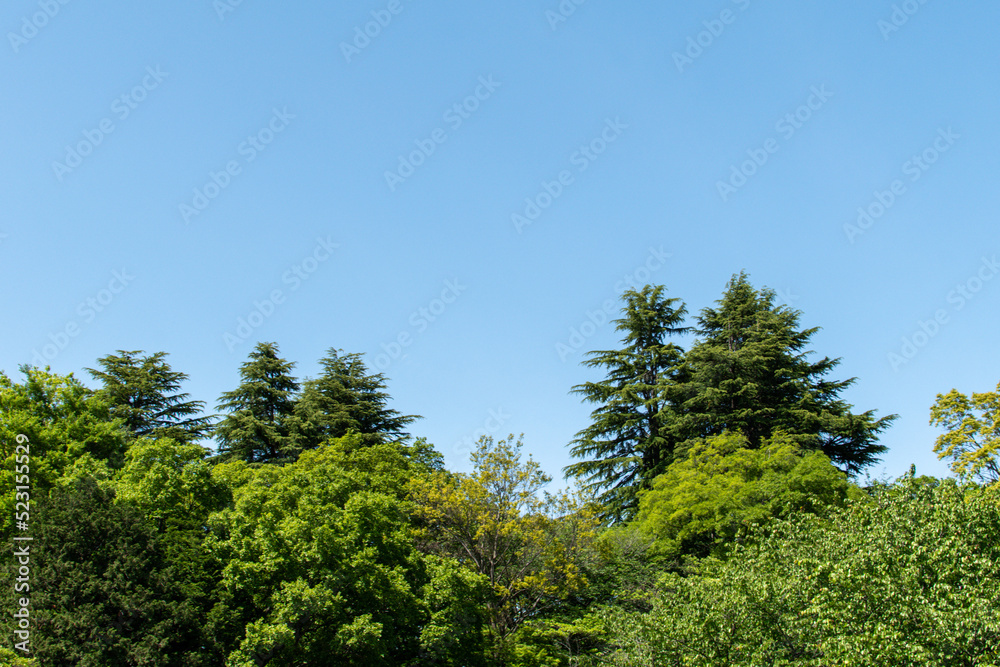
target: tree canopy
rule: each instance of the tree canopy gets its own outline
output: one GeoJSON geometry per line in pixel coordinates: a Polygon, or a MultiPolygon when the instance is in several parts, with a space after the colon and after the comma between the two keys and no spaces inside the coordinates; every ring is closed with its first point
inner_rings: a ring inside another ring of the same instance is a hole
{"type": "Polygon", "coordinates": [[[970,397],[953,389],[946,394],[939,394],[931,410],[931,424],[948,430],[936,439],[934,450],[941,459],[951,459],[951,469],[960,477],[992,483],[1000,480],[1000,383],[995,392],[972,393],[970,397]]]}
{"type": "Polygon", "coordinates": [[[118,350],[116,354],[97,359],[101,370],[87,369],[94,378],[102,383],[101,396],[110,404],[113,416],[121,419],[130,437],[168,437],[178,441],[197,440],[204,438],[211,431],[212,417],[199,415],[205,406],[204,401],[188,400],[189,394],[179,391],[182,383],[189,379],[186,374],[173,370],[165,360],[166,352],[158,352],[144,357],[142,350],[130,351],[118,350]]]}
{"type": "MultiPolygon", "coordinates": [[[[555,489],[537,454],[520,438],[481,438],[463,471],[410,429],[417,418],[394,407],[383,374],[369,372],[361,355],[330,347],[315,378],[299,381],[276,343],[258,342],[241,365],[237,385],[219,396],[219,424],[180,388],[187,376],[169,369],[164,353],[120,352],[98,359],[100,388],[90,389],[72,376],[26,366],[17,381],[0,372],[0,499],[5,512],[0,569],[8,582],[0,596],[8,608],[30,608],[31,651],[0,649],[0,663],[15,665],[253,667],[358,665],[416,667],[539,667],[773,665],[1000,667],[1000,483],[997,479],[997,392],[938,395],[930,420],[945,431],[933,446],[960,479],[916,478],[859,487],[853,479],[883,451],[876,438],[894,419],[856,411],[841,398],[853,380],[830,380],[839,360],[815,356],[808,346],[817,329],[800,327],[800,315],[740,273],[731,279],[720,301],[686,325],[686,305],[657,285],[627,291],[617,324],[621,348],[591,352],[584,366],[605,376],[572,389],[594,408],[571,445],[570,485],[555,489]]],[[[8,614],[0,624],[10,638],[23,621],[8,614]]]]}
{"type": "Polygon", "coordinates": [[[300,385],[290,373],[296,364],[280,358],[277,343],[258,343],[240,369],[241,384],[235,389],[222,394],[218,408],[228,413],[216,426],[215,433],[222,455],[250,462],[270,462],[295,460],[301,448],[301,435],[295,410],[300,385]]]}

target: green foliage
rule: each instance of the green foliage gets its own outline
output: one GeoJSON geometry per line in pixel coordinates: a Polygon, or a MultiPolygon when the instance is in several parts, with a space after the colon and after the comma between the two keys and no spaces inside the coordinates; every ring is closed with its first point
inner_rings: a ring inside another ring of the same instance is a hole
{"type": "Polygon", "coordinates": [[[539,491],[551,481],[534,459],[521,460],[522,442],[511,437],[497,441],[484,435],[471,456],[474,469],[471,474],[438,473],[414,478],[409,487],[416,506],[416,515],[426,523],[421,538],[425,549],[457,559],[473,572],[483,576],[489,587],[489,594],[483,601],[491,644],[491,664],[513,664],[515,642],[511,641],[513,635],[526,621],[551,608],[586,583],[580,575],[579,556],[592,536],[595,521],[591,512],[566,495],[539,497],[539,491]]]}
{"type": "Polygon", "coordinates": [[[116,503],[113,491],[99,486],[94,480],[84,479],[69,487],[54,490],[49,498],[40,501],[33,515],[32,569],[33,653],[45,667],[105,667],[109,665],[193,666],[208,664],[201,650],[201,602],[187,583],[189,579],[138,509],[126,503],[116,503]]]}
{"type": "Polygon", "coordinates": [[[115,475],[114,486],[118,500],[129,503],[141,510],[145,516],[159,523],[188,526],[204,524],[210,512],[218,508],[223,496],[219,485],[212,479],[211,470],[205,461],[208,451],[196,443],[180,443],[163,437],[157,440],[139,439],[127,452],[125,466],[115,475]]]}
{"type": "Polygon", "coordinates": [[[298,421],[294,414],[299,384],[290,374],[295,365],[279,357],[276,343],[257,343],[240,370],[241,383],[237,389],[221,394],[219,409],[229,413],[217,425],[214,432],[220,444],[220,452],[226,457],[235,458],[250,462],[285,462],[294,460],[299,455],[301,438],[298,432],[298,421]]]}
{"type": "Polygon", "coordinates": [[[306,447],[315,447],[329,439],[342,437],[353,431],[362,435],[363,441],[369,444],[407,439],[409,434],[405,432],[406,426],[418,417],[410,415],[403,415],[387,406],[389,395],[384,391],[386,387],[384,374],[369,374],[360,354],[354,353],[346,354],[342,351],[331,348],[320,362],[322,371],[319,377],[305,381],[295,412],[301,422],[306,447]]]}
{"type": "Polygon", "coordinates": [[[26,657],[22,654],[12,649],[4,647],[0,647],[0,664],[4,667],[39,667],[37,661],[33,658],[26,657]]]}
{"type": "Polygon", "coordinates": [[[650,614],[609,614],[607,619],[621,647],[611,664],[649,667],[739,665],[835,665],[847,667],[965,667],[997,665],[996,647],[1000,641],[1000,510],[994,500],[975,487],[962,487],[949,480],[908,478],[835,512],[827,519],[804,513],[773,523],[754,543],[738,547],[726,562],[708,558],[690,575],[667,574],[661,581],[661,595],[650,614]]]}
{"type": "Polygon", "coordinates": [[[47,371],[23,366],[21,370],[25,378],[23,383],[16,383],[0,372],[0,456],[3,460],[0,474],[2,533],[9,536],[14,514],[16,436],[26,436],[30,455],[28,469],[34,500],[43,497],[51,488],[68,484],[81,477],[108,478],[112,469],[122,465],[126,445],[119,424],[111,418],[108,404],[72,376],[58,376],[47,371]]]}
{"type": "Polygon", "coordinates": [[[582,479],[588,490],[598,493],[604,519],[625,520],[635,514],[637,490],[644,487],[671,462],[676,439],[672,431],[670,390],[678,380],[678,369],[683,353],[682,349],[667,341],[668,337],[686,332],[681,325],[687,309],[677,298],[665,298],[663,287],[645,286],[641,291],[629,290],[623,296],[625,303],[621,318],[615,321],[617,330],[623,332],[623,349],[591,352],[585,366],[606,368],[607,377],[599,382],[587,382],[572,388],[586,400],[599,406],[591,414],[592,424],[578,433],[572,444],[571,455],[584,460],[566,467],[565,474],[582,479]]]}
{"type": "Polygon", "coordinates": [[[608,368],[606,380],[579,385],[573,390],[599,406],[592,414],[592,422],[572,443],[571,455],[582,460],[567,467],[566,474],[582,478],[590,490],[600,492],[603,518],[612,521],[630,520],[637,510],[637,496],[695,441],[727,431],[744,435],[753,449],[776,432],[782,432],[805,450],[820,450],[850,475],[875,462],[884,449],[876,438],[897,416],[876,417],[873,410],[857,414],[838,395],[855,380],[833,381],[824,378],[840,361],[826,357],[810,362],[807,346],[817,328],[799,330],[800,312],[775,303],[774,290],[753,288],[744,272],[732,278],[716,308],[705,308],[697,319],[699,339],[686,353],[665,338],[688,330],[682,326],[686,308],[663,296],[662,286],[626,292],[622,318],[616,321],[618,329],[626,332],[623,350],[592,352],[586,364],[608,368]]]}
{"type": "Polygon", "coordinates": [[[940,459],[951,459],[951,469],[962,478],[992,483],[1000,481],[1000,383],[994,392],[973,393],[969,397],[953,389],[945,395],[939,394],[931,410],[930,424],[946,429],[946,433],[936,439],[934,450],[940,459]]]}
{"type": "MultiPolygon", "coordinates": [[[[226,665],[400,665],[420,654],[420,629],[427,621],[427,610],[419,596],[429,581],[424,565],[410,538],[407,503],[403,500],[408,474],[407,459],[395,444],[366,445],[356,434],[303,454],[295,464],[257,469],[247,481],[233,487],[234,505],[213,517],[213,550],[224,565],[221,602],[213,613],[213,624],[222,645],[230,650],[226,665]]],[[[242,467],[229,468],[230,479],[240,479],[242,467]]]]}
{"type": "Polygon", "coordinates": [[[165,360],[166,352],[160,352],[147,356],[140,356],[144,352],[118,350],[116,355],[108,355],[97,360],[101,370],[87,369],[92,376],[103,384],[100,394],[111,406],[112,416],[121,420],[131,439],[149,437],[154,438],[167,437],[179,441],[192,441],[205,437],[211,428],[212,417],[197,417],[204,407],[204,401],[188,401],[188,393],[178,393],[182,382],[189,378],[186,374],[172,370],[165,360]]]}
{"type": "Polygon", "coordinates": [[[682,419],[686,436],[692,439],[727,431],[743,433],[754,448],[776,431],[783,431],[805,448],[821,450],[846,472],[854,474],[875,462],[886,447],[877,444],[877,435],[891,424],[896,415],[876,418],[873,411],[856,414],[837,396],[855,380],[833,381],[823,378],[838,365],[839,359],[809,360],[807,345],[818,328],[798,329],[801,312],[776,303],[774,290],[753,288],[745,272],[732,277],[716,308],[704,308],[698,318],[699,340],[684,358],[690,375],[682,389],[685,396],[682,419]]]}
{"type": "Polygon", "coordinates": [[[751,449],[746,437],[741,434],[725,434],[710,437],[690,447],[685,459],[673,463],[665,473],[654,480],[652,489],[642,495],[636,524],[639,529],[655,538],[658,552],[667,557],[721,555],[746,527],[767,523],[770,519],[804,512],[820,514],[835,506],[844,506],[849,486],[844,475],[833,466],[825,455],[817,451],[803,453],[792,439],[780,433],[762,441],[759,449],[751,449]]]}

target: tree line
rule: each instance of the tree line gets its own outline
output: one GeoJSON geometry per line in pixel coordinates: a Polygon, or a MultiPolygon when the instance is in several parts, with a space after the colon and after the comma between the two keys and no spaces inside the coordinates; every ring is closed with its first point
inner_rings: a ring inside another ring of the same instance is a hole
{"type": "MultiPolygon", "coordinates": [[[[589,665],[1000,665],[1000,474],[1000,392],[941,394],[931,409],[931,422],[943,430],[933,449],[951,462],[956,478],[936,479],[909,474],[893,482],[859,483],[859,477],[885,450],[877,438],[897,416],[855,410],[841,395],[855,381],[830,378],[839,361],[808,349],[816,328],[801,328],[800,315],[742,273],[732,277],[719,300],[689,321],[686,305],[657,285],[623,293],[619,349],[592,351],[583,365],[601,376],[571,388],[595,409],[569,446],[574,462],[563,471],[573,484],[563,492],[546,491],[551,479],[524,450],[523,437],[482,438],[471,455],[471,473],[452,472],[430,442],[410,433],[418,417],[393,409],[384,374],[370,372],[361,354],[328,349],[315,378],[299,380],[275,342],[258,343],[240,368],[238,387],[219,396],[216,416],[182,390],[189,376],[171,368],[165,352],[116,351],[85,370],[98,386],[25,364],[17,381],[0,372],[4,572],[13,581],[15,436],[30,441],[32,514],[31,654],[0,648],[0,662],[21,667],[137,665],[253,667],[327,665],[582,667],[589,665]]],[[[7,586],[4,607],[12,610],[19,595],[7,586]]]]}

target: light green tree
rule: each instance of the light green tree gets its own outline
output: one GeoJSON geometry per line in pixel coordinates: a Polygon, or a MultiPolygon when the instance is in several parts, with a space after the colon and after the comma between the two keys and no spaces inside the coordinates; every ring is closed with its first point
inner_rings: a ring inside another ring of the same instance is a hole
{"type": "Polygon", "coordinates": [[[931,410],[930,423],[948,431],[937,438],[934,449],[940,459],[951,459],[951,469],[960,477],[990,483],[1000,481],[1000,383],[994,392],[973,393],[969,397],[953,389],[945,395],[939,394],[931,410]]]}
{"type": "Polygon", "coordinates": [[[632,667],[749,667],[757,665],[867,667],[996,667],[1000,662],[1000,510],[983,489],[959,486],[955,481],[907,477],[823,518],[806,513],[770,523],[753,542],[737,547],[727,560],[705,559],[683,575],[669,573],[660,580],[660,595],[649,614],[610,614],[607,620],[620,647],[608,664],[632,667]]]}
{"type": "Polygon", "coordinates": [[[658,553],[671,557],[683,555],[722,555],[741,531],[751,526],[764,524],[773,518],[786,517],[799,512],[822,514],[832,507],[844,505],[850,488],[845,475],[833,466],[828,457],[817,451],[804,452],[792,438],[780,433],[762,441],[759,448],[751,448],[745,436],[738,433],[726,433],[704,439],[691,446],[685,459],[674,462],[665,473],[654,480],[651,489],[640,496],[640,507],[635,526],[654,538],[658,553]]]}
{"type": "Polygon", "coordinates": [[[221,596],[211,622],[230,667],[262,667],[295,664],[336,665],[409,665],[423,655],[447,656],[467,647],[479,633],[473,618],[463,627],[457,622],[448,633],[438,625],[451,619],[467,620],[467,603],[460,598],[477,584],[441,562],[429,564],[413,545],[406,487],[414,472],[402,448],[393,443],[369,443],[356,433],[305,452],[294,464],[249,469],[242,461],[221,465],[218,477],[232,489],[233,505],[212,517],[211,548],[224,565],[221,596]]]}
{"type": "Polygon", "coordinates": [[[529,619],[535,618],[586,584],[578,563],[585,546],[592,540],[596,519],[592,510],[567,494],[541,495],[542,488],[552,480],[534,459],[521,457],[522,441],[511,436],[506,439],[481,438],[471,456],[473,471],[467,474],[438,473],[415,478],[409,487],[417,515],[425,524],[420,537],[425,547],[460,561],[473,572],[485,578],[490,594],[483,600],[491,643],[491,665],[507,665],[513,661],[512,635],[529,619]]]}

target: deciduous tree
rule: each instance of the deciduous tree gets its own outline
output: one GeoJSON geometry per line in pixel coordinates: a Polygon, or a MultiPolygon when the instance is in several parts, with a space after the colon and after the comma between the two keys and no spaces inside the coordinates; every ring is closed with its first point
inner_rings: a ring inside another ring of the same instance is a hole
{"type": "Polygon", "coordinates": [[[1000,481],[1000,383],[995,392],[972,393],[970,397],[953,389],[945,395],[939,394],[931,410],[930,423],[948,430],[936,439],[934,450],[940,459],[951,459],[951,469],[960,477],[990,483],[1000,481]]]}

